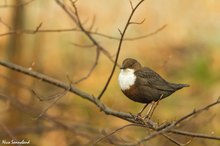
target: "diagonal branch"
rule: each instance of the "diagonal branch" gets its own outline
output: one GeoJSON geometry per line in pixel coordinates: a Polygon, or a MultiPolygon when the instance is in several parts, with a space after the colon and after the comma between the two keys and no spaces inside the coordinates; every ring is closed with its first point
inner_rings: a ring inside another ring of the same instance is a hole
{"type": "Polygon", "coordinates": [[[110,108],[104,104],[99,100],[91,95],[79,89],[72,85],[71,86],[68,84],[61,81],[55,79],[51,77],[40,73],[32,70],[28,70],[28,68],[26,68],[19,66],[15,64],[4,61],[0,61],[0,65],[4,66],[8,68],[16,71],[27,75],[48,83],[63,89],[68,90],[73,93],[93,103],[102,111],[106,114],[108,115],[112,115],[125,120],[129,121],[133,123],[140,123],[139,121],[135,121],[135,120],[130,114],[117,111],[114,110],[110,108]]]}
{"type": "Polygon", "coordinates": [[[196,133],[184,131],[173,129],[171,130],[170,131],[170,132],[175,134],[187,136],[192,137],[200,138],[207,139],[216,140],[220,140],[220,137],[215,136],[211,135],[204,134],[200,133],[196,133]]]}
{"type": "Polygon", "coordinates": [[[103,89],[100,94],[99,93],[98,99],[101,99],[102,96],[106,90],[111,80],[115,70],[119,56],[121,48],[125,33],[126,33],[128,26],[132,23],[130,23],[133,16],[135,12],[140,5],[144,0],[141,0],[134,8],[131,1],[130,1],[132,9],[131,13],[124,28],[122,32],[121,32],[120,28],[119,31],[121,35],[121,36],[118,47],[115,62],[114,60],[114,64],[110,75],[103,89]]]}
{"type": "Polygon", "coordinates": [[[175,122],[175,126],[176,125],[186,120],[186,119],[190,119],[189,118],[198,114],[204,111],[209,109],[209,108],[214,106],[218,104],[220,104],[220,97],[216,100],[218,101],[212,102],[214,103],[209,104],[206,106],[202,108],[197,110],[195,109],[190,113],[182,117],[175,122]]]}
{"type": "Polygon", "coordinates": [[[125,125],[119,128],[118,128],[110,133],[107,134],[102,137],[101,137],[98,139],[92,144],[93,146],[97,144],[104,139],[116,133],[117,132],[122,130],[123,129],[128,128],[126,127],[137,126],[142,126],[139,124],[132,124],[134,123],[126,125],[125,125]]]}
{"type": "Polygon", "coordinates": [[[39,79],[44,82],[51,84],[66,90],[79,96],[93,103],[94,104],[102,111],[107,115],[111,115],[130,122],[136,124],[140,125],[140,127],[148,128],[153,130],[154,132],[147,136],[143,139],[137,142],[136,141],[136,145],[140,144],[149,140],[161,134],[172,132],[172,133],[186,136],[202,138],[214,140],[220,140],[220,137],[215,136],[188,132],[186,131],[174,130],[178,124],[182,123],[184,120],[196,115],[220,103],[220,98],[216,101],[202,108],[192,112],[182,117],[175,121],[166,124],[160,125],[158,127],[158,124],[148,119],[146,120],[148,121],[143,121],[135,119],[132,115],[118,111],[114,110],[110,108],[99,100],[91,95],[79,89],[72,85],[71,86],[68,84],[48,76],[29,69],[4,61],[0,61],[0,65],[4,66],[8,68],[35,78],[39,79]]]}
{"type": "Polygon", "coordinates": [[[96,49],[96,54],[95,61],[87,74],[87,75],[74,82],[74,84],[77,84],[86,79],[90,76],[95,68],[98,64],[99,59],[100,57],[100,53],[99,49],[96,49]]]}
{"type": "Polygon", "coordinates": [[[94,45],[98,47],[96,48],[103,52],[103,54],[107,56],[110,60],[110,61],[114,62],[109,52],[102,46],[97,42],[95,38],[94,39],[90,32],[85,29],[81,22],[79,17],[77,8],[74,2],[73,1],[72,5],[74,9],[74,12],[69,10],[63,3],[58,0],[55,0],[56,2],[66,13],[73,21],[77,26],[80,30],[82,32],[83,32],[94,45]]]}

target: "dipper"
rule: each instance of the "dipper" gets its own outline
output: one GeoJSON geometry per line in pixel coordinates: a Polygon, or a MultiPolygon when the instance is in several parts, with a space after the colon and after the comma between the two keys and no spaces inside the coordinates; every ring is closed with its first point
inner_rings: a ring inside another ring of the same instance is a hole
{"type": "Polygon", "coordinates": [[[128,58],[123,61],[120,74],[118,79],[120,87],[123,93],[130,99],[136,102],[145,103],[147,104],[153,102],[153,101],[157,101],[166,97],[170,95],[176,91],[184,87],[188,87],[190,85],[184,84],[178,84],[169,82],[164,79],[157,73],[151,69],[147,67],[142,67],[140,63],[136,60],[131,58],[128,58]]]}

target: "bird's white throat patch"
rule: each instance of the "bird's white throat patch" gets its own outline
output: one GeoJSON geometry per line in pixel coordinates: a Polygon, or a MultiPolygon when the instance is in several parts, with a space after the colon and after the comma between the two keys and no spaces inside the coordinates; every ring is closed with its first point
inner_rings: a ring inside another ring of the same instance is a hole
{"type": "Polygon", "coordinates": [[[136,77],[134,73],[134,70],[132,69],[122,69],[119,75],[118,81],[119,81],[120,88],[123,90],[126,90],[130,88],[130,86],[131,86],[135,83],[136,77]]]}

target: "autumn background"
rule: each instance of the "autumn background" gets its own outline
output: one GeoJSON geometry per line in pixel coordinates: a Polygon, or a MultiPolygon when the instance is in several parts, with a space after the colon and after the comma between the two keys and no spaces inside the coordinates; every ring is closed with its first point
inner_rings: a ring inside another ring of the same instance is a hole
{"type": "MultiPolygon", "coordinates": [[[[145,19],[144,23],[139,25],[131,25],[124,38],[132,38],[149,34],[164,26],[164,28],[155,34],[145,38],[130,40],[124,40],[119,58],[119,64],[127,57],[136,58],[144,65],[152,68],[168,80],[173,82],[190,84],[190,87],[181,90],[161,101],[154,114],[153,120],[163,122],[174,120],[190,112],[194,109],[208,104],[216,100],[220,95],[220,22],[220,2],[216,0],[203,1],[155,0],[147,0],[139,7],[132,21],[139,22],[145,19]]],[[[36,118],[54,101],[40,101],[30,90],[34,89],[42,98],[64,91],[56,87],[1,66],[0,71],[0,95],[6,95],[7,98],[0,97],[0,140],[5,139],[10,140],[9,132],[17,139],[23,139],[30,140],[32,145],[50,146],[85,145],[101,136],[104,131],[107,133],[129,123],[121,119],[106,115],[91,103],[71,93],[65,95],[46,112],[50,116],[74,128],[66,129],[56,125],[48,119],[36,118]],[[16,100],[28,107],[19,107],[10,99],[16,100]]],[[[96,47],[80,47],[73,44],[91,45],[90,41],[82,32],[74,31],[38,33],[32,34],[23,33],[15,34],[5,34],[14,30],[34,30],[41,24],[40,29],[61,29],[74,28],[75,24],[53,0],[35,0],[23,6],[18,5],[29,1],[26,0],[0,0],[0,59],[8,61],[34,70],[68,83],[67,74],[73,82],[87,74],[95,61],[96,47]]],[[[113,0],[109,1],[103,0],[78,0],[77,6],[81,20],[88,29],[94,21],[93,31],[120,38],[119,29],[123,29],[131,11],[129,0],[113,0]]],[[[125,97],[120,90],[117,79],[120,70],[117,68],[107,90],[101,100],[111,108],[119,111],[137,113],[143,105],[132,101],[125,97]]],[[[95,96],[100,93],[107,80],[114,64],[101,52],[98,65],[89,77],[75,86],[95,96]]],[[[217,106],[182,124],[180,129],[220,136],[219,118],[220,107],[217,106]]],[[[114,134],[119,138],[134,141],[145,137],[148,132],[144,129],[131,127],[114,134]]],[[[184,144],[191,140],[190,146],[204,146],[208,145],[217,146],[220,142],[216,141],[179,136],[172,136],[184,144]]],[[[99,43],[115,58],[119,41],[95,35],[99,43]]],[[[145,145],[175,145],[163,137],[159,136],[149,141],[145,145]]],[[[103,142],[96,145],[112,145],[103,142]]],[[[69,4],[69,0],[64,0],[64,3],[69,4]]],[[[139,1],[133,0],[134,4],[139,1]]]]}

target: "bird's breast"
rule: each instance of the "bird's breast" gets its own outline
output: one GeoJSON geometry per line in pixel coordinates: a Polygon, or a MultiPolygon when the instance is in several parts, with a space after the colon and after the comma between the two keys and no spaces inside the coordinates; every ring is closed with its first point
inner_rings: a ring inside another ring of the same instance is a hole
{"type": "Polygon", "coordinates": [[[120,88],[124,91],[124,90],[128,90],[131,86],[135,84],[136,78],[135,73],[134,75],[134,70],[132,69],[122,69],[119,75],[118,81],[119,81],[120,88]]]}

